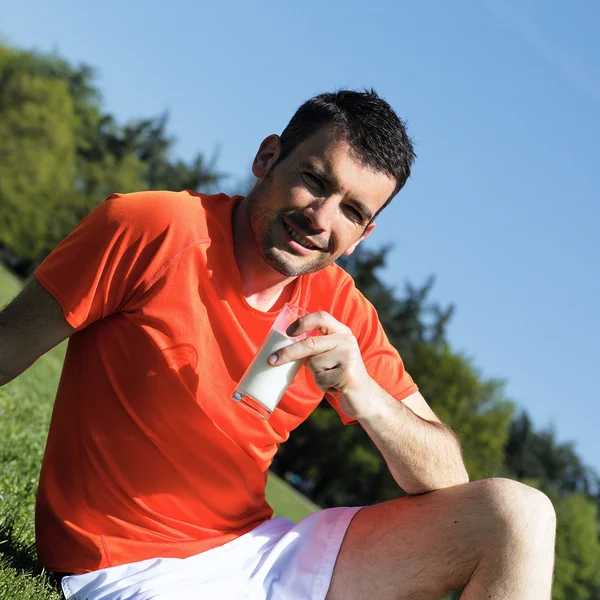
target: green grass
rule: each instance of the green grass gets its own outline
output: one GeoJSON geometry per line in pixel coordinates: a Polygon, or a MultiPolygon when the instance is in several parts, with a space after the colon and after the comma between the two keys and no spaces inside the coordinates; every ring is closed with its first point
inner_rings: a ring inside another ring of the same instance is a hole
{"type": "Polygon", "coordinates": [[[271,472],[269,476],[266,493],[268,501],[273,508],[275,516],[283,516],[297,522],[315,511],[319,510],[319,506],[313,503],[275,474],[271,472]]]}
{"type": "MultiPolygon", "coordinates": [[[[49,576],[37,567],[34,546],[34,511],[35,495],[51,412],[66,345],[62,344],[41,358],[29,369],[14,381],[0,389],[0,600],[60,600],[62,596],[52,582],[49,576]]],[[[267,488],[267,497],[276,514],[298,521],[318,508],[279,478],[271,473],[267,488]]],[[[17,294],[21,287],[20,281],[0,265],[0,308],[17,294]]]]}
{"type": "Polygon", "coordinates": [[[3,306],[18,293],[22,286],[20,280],[14,275],[7,270],[0,264],[0,306],[3,306]]]}

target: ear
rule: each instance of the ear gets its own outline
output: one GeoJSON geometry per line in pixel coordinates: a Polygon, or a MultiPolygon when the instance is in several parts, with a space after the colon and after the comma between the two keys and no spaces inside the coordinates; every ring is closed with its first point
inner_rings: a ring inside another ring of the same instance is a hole
{"type": "Polygon", "coordinates": [[[267,173],[271,167],[276,161],[280,152],[280,140],[279,135],[273,134],[263,140],[255,157],[252,167],[252,172],[258,179],[262,179],[267,173]]]}
{"type": "Polygon", "coordinates": [[[367,238],[371,233],[375,227],[376,223],[372,221],[366,228],[362,236],[351,246],[343,253],[346,255],[352,254],[361,241],[367,238]]]}

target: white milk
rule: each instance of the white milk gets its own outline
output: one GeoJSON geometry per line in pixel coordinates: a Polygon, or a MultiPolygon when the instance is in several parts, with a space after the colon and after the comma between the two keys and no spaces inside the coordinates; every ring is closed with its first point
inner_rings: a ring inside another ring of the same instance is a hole
{"type": "Polygon", "coordinates": [[[298,360],[278,366],[272,366],[268,364],[267,360],[270,355],[280,349],[295,342],[276,330],[272,329],[240,382],[236,388],[236,392],[240,392],[253,398],[258,401],[272,412],[303,364],[303,360],[298,360]]]}

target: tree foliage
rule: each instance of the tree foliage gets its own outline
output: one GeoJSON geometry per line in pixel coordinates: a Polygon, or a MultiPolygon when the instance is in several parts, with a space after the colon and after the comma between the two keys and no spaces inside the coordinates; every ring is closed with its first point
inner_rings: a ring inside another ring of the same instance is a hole
{"type": "Polygon", "coordinates": [[[72,100],[66,85],[58,79],[48,79],[23,69],[24,60],[0,47],[0,208],[0,229],[2,242],[20,255],[38,258],[49,247],[65,219],[64,206],[72,199],[75,162],[74,108],[72,100]]]}
{"type": "Polygon", "coordinates": [[[567,495],[555,494],[554,501],[557,518],[556,562],[553,600],[600,600],[600,544],[598,538],[598,510],[596,504],[587,496],[579,491],[567,495]]]}
{"type": "Polygon", "coordinates": [[[519,479],[530,478],[535,479],[545,485],[552,485],[562,494],[569,494],[573,492],[581,492],[589,496],[596,496],[600,487],[600,482],[596,473],[584,465],[571,443],[559,443],[552,429],[536,431],[527,413],[522,412],[510,423],[508,441],[506,448],[506,465],[509,471],[519,479]]]}
{"type": "Polygon", "coordinates": [[[151,189],[188,189],[210,191],[224,176],[216,170],[216,154],[208,161],[200,152],[189,162],[171,158],[173,139],[167,135],[168,115],[139,119],[120,125],[112,115],[103,112],[100,93],[94,83],[95,71],[87,65],[73,66],[55,55],[20,51],[0,45],[0,243],[25,272],[29,271],[95,206],[111,193],[151,189]]]}

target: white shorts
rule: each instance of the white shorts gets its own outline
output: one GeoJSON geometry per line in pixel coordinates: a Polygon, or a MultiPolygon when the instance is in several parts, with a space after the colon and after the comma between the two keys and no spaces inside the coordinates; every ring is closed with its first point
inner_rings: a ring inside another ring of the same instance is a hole
{"type": "Polygon", "coordinates": [[[265,522],[250,532],[224,545],[184,559],[174,558],[156,558],[104,569],[84,574],[63,577],[62,588],[67,600],[294,600],[323,600],[326,596],[339,550],[349,524],[360,507],[341,507],[321,510],[308,516],[297,525],[290,520],[278,517],[265,522]]]}

